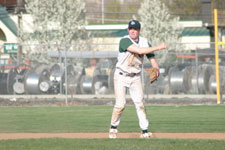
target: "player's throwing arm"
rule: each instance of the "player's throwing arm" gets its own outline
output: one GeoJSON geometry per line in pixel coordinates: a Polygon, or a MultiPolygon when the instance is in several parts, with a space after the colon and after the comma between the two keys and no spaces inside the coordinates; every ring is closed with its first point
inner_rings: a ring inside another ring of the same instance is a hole
{"type": "Polygon", "coordinates": [[[151,47],[139,47],[134,44],[133,44],[127,48],[127,50],[134,53],[142,55],[140,54],[146,54],[154,52],[161,50],[167,49],[165,48],[167,47],[165,43],[161,43],[160,45],[151,47]]]}

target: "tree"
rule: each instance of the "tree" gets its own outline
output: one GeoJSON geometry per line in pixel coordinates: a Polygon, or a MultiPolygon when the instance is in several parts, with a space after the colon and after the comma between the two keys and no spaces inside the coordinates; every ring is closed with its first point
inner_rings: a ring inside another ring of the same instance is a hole
{"type": "Polygon", "coordinates": [[[87,39],[88,34],[85,30],[86,23],[85,12],[86,12],[85,7],[85,2],[81,0],[26,0],[26,4],[25,6],[26,10],[32,17],[33,21],[32,26],[33,32],[31,33],[26,32],[22,26],[19,33],[20,37],[20,40],[22,43],[35,44],[40,46],[33,46],[35,47],[27,46],[23,47],[23,51],[25,51],[27,57],[33,60],[35,59],[42,62],[49,60],[47,56],[47,52],[49,49],[54,50],[52,49],[64,50],[64,46],[67,45],[67,50],[78,50],[82,49],[81,47],[82,43],[86,43],[84,39],[87,39]]]}
{"type": "Polygon", "coordinates": [[[170,50],[175,50],[173,51],[181,50],[181,46],[177,44],[175,44],[179,42],[182,32],[182,27],[178,25],[179,19],[178,17],[173,18],[169,13],[169,11],[165,4],[160,1],[156,0],[144,0],[141,4],[141,6],[138,12],[138,13],[140,17],[142,28],[141,34],[149,40],[152,45],[155,45],[160,43],[161,42],[166,42],[168,47],[167,49],[168,51],[158,51],[156,56],[160,58],[160,61],[164,62],[166,60],[167,54],[170,50]]]}

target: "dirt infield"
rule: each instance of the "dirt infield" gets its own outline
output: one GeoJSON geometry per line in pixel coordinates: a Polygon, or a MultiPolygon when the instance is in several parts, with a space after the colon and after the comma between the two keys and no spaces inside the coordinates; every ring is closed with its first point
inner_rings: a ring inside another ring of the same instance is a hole
{"type": "MultiPolygon", "coordinates": [[[[0,133],[0,140],[19,139],[30,139],[49,138],[108,138],[108,133],[0,133]]],[[[153,133],[153,138],[159,138],[178,139],[210,139],[221,140],[225,140],[225,133],[153,133]]],[[[139,138],[140,134],[141,133],[119,133],[118,136],[118,138],[139,138]]]]}

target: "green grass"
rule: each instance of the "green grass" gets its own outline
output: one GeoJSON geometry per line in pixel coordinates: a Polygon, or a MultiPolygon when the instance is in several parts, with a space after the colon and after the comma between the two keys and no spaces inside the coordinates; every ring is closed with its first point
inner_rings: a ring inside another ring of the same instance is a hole
{"type": "MultiPolygon", "coordinates": [[[[4,133],[23,132],[108,132],[113,106],[74,106],[72,107],[0,107],[0,132],[4,133]]],[[[201,140],[167,139],[118,139],[114,140],[106,139],[75,139],[53,138],[47,139],[34,139],[12,140],[0,140],[0,150],[115,150],[119,149],[124,150],[199,150],[221,150],[225,149],[225,140],[201,140]]],[[[213,106],[148,106],[146,107],[149,120],[150,120],[150,130],[153,132],[225,132],[225,105],[215,105],[213,106]]],[[[134,106],[127,106],[123,114],[119,128],[119,132],[138,132],[140,131],[134,106]]]]}
{"type": "MultiPolygon", "coordinates": [[[[0,131],[5,133],[10,132],[107,132],[110,124],[111,115],[113,107],[111,106],[74,106],[70,107],[0,107],[0,131]]],[[[225,132],[225,105],[215,105],[213,106],[178,106],[180,107],[172,106],[148,106],[146,107],[149,120],[150,120],[150,130],[153,132],[225,132]]],[[[127,106],[125,110],[121,119],[121,123],[119,127],[119,132],[138,132],[140,131],[137,118],[136,113],[134,106],[127,106]]]]}
{"type": "Polygon", "coordinates": [[[106,139],[33,139],[31,140],[14,140],[0,141],[0,149],[3,150],[225,150],[225,140],[185,140],[153,139],[118,139],[114,140],[106,139]]]}

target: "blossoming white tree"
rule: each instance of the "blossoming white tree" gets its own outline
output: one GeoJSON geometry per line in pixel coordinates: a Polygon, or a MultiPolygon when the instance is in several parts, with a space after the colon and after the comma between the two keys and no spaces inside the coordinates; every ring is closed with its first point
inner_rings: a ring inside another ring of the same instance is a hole
{"type": "MultiPolygon", "coordinates": [[[[144,0],[141,4],[141,6],[138,12],[140,19],[142,27],[142,29],[141,34],[145,37],[150,41],[152,45],[158,44],[161,42],[166,42],[168,47],[167,50],[175,50],[173,51],[181,50],[181,45],[177,44],[180,40],[183,28],[178,24],[179,18],[180,17],[172,17],[169,13],[169,11],[165,4],[163,3],[159,0],[144,0]]],[[[168,52],[169,51],[159,51],[156,56],[158,57],[161,62],[165,62],[168,52]]]]}
{"type": "Polygon", "coordinates": [[[84,44],[87,38],[88,34],[85,30],[85,27],[87,23],[85,16],[85,2],[82,0],[26,0],[26,4],[25,6],[26,10],[32,17],[33,21],[32,26],[33,32],[29,33],[25,32],[23,26],[19,32],[20,42],[28,44],[37,44],[32,47],[30,46],[23,46],[23,51],[25,51],[27,57],[32,60],[37,60],[43,62],[49,62],[47,55],[48,50],[60,50],[64,49],[64,46],[67,45],[67,50],[81,50],[83,46],[87,46],[87,44],[84,44]],[[55,44],[57,46],[51,46],[55,44]]]}

